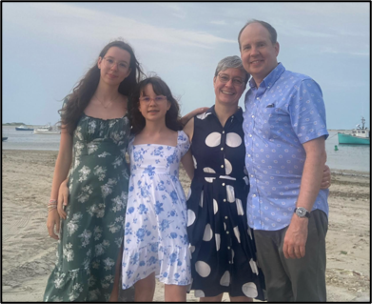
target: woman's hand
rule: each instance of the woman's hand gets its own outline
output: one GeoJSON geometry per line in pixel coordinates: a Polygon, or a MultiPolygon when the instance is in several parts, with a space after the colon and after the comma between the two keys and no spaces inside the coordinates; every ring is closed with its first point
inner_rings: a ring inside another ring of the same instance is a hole
{"type": "Polygon", "coordinates": [[[331,173],[330,169],[326,164],[323,171],[322,183],[321,184],[321,189],[326,189],[330,187],[331,183],[331,173]]]}
{"type": "Polygon", "coordinates": [[[66,219],[67,214],[66,213],[63,207],[68,205],[68,201],[69,191],[67,184],[68,178],[61,183],[58,193],[58,200],[57,209],[58,213],[61,218],[66,219]]]}
{"type": "Polygon", "coordinates": [[[59,234],[60,226],[60,219],[57,209],[52,209],[48,211],[47,226],[48,232],[50,236],[51,237],[57,240],[59,239],[58,235],[57,234],[59,234]]]}

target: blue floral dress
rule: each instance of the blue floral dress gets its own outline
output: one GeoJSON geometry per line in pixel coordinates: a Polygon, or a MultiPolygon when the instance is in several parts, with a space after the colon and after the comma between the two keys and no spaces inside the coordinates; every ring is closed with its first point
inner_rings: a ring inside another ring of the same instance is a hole
{"type": "Polygon", "coordinates": [[[190,252],[188,247],[186,199],[179,178],[179,163],[184,154],[188,151],[190,145],[187,135],[182,131],[178,131],[177,147],[163,145],[151,144],[133,145],[133,139],[129,144],[128,150],[130,155],[131,171],[129,186],[128,202],[125,225],[124,246],[122,265],[122,289],[127,289],[138,281],[155,272],[156,277],[165,284],[180,285],[187,285],[191,284],[190,252]]]}

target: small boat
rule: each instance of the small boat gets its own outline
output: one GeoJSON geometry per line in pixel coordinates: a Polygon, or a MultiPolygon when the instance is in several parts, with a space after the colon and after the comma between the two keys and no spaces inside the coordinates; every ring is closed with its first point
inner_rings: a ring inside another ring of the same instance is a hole
{"type": "Polygon", "coordinates": [[[345,144],[366,145],[370,145],[370,131],[365,126],[365,120],[363,116],[361,120],[362,122],[362,127],[358,124],[355,129],[353,129],[351,134],[348,134],[340,132],[339,131],[338,136],[339,144],[345,144]]]}
{"type": "Polygon", "coordinates": [[[6,141],[8,138],[9,137],[2,137],[2,141],[6,141]]]}
{"type": "Polygon", "coordinates": [[[32,131],[35,129],[27,127],[23,125],[20,126],[15,128],[17,131],[32,131]]]}
{"type": "Polygon", "coordinates": [[[41,134],[52,135],[56,135],[60,134],[60,132],[57,125],[56,125],[52,127],[51,125],[47,125],[45,126],[34,130],[35,135],[36,134],[41,134]]]}

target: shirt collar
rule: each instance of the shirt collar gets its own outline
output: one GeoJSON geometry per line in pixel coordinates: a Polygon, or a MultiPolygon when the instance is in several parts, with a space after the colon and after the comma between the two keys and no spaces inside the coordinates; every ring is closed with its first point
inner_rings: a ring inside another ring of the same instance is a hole
{"type": "MultiPolygon", "coordinates": [[[[278,64],[263,80],[260,86],[263,84],[264,87],[271,87],[280,77],[284,72],[286,70],[282,63],[278,63],[278,64]]],[[[256,84],[253,78],[254,77],[252,77],[249,82],[249,84],[251,88],[255,88],[256,86],[256,84]]]]}
{"type": "MultiPolygon", "coordinates": [[[[237,111],[233,114],[235,119],[243,121],[243,111],[241,107],[239,107],[237,111]]],[[[218,117],[215,111],[215,105],[214,105],[205,112],[207,113],[211,113],[213,114],[209,116],[215,116],[218,120],[218,117]]]]}

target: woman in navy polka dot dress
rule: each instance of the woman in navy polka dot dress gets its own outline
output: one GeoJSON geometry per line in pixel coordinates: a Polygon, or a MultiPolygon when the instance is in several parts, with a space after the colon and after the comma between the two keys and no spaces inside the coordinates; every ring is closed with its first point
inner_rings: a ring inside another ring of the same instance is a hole
{"type": "Polygon", "coordinates": [[[194,161],[195,172],[187,199],[188,217],[188,233],[192,258],[192,275],[193,281],[191,289],[195,290],[195,296],[200,297],[202,301],[220,302],[224,292],[228,292],[231,300],[235,302],[245,302],[250,301],[254,298],[264,300],[264,285],[263,274],[256,262],[255,247],[252,232],[248,226],[246,215],[246,201],[249,188],[249,181],[245,170],[244,157],[245,153],[242,110],[238,105],[239,99],[244,91],[249,76],[244,70],[239,56],[232,56],[223,59],[218,64],[213,82],[216,96],[215,105],[206,112],[197,116],[188,122],[184,130],[192,142],[191,149],[194,161]]]}

